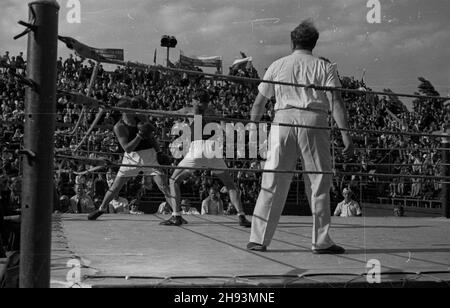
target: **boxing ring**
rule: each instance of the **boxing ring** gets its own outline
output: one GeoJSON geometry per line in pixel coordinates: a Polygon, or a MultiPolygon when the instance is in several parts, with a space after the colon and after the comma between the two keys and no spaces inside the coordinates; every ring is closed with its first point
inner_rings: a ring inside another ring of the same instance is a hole
{"type": "Polygon", "coordinates": [[[443,218],[405,218],[388,217],[352,218],[332,218],[333,238],[348,251],[343,255],[315,255],[310,252],[312,217],[282,216],[269,252],[259,253],[246,250],[250,230],[237,227],[237,217],[227,217],[186,215],[189,224],[174,228],[168,228],[158,224],[168,216],[158,215],[106,215],[94,223],[87,221],[85,215],[71,215],[54,216],[53,228],[51,286],[56,288],[65,287],[161,287],[255,287],[259,288],[274,287],[353,287],[370,286],[367,281],[368,262],[375,259],[381,263],[381,284],[371,286],[399,287],[410,286],[450,286],[450,222],[443,218]],[[80,282],[76,283],[70,280],[68,264],[74,259],[80,261],[80,282]]]}
{"type": "MultiPolygon", "coordinates": [[[[54,269],[52,273],[52,287],[67,287],[65,262],[73,258],[80,259],[82,281],[76,286],[87,287],[266,287],[367,286],[368,264],[374,260],[381,262],[381,280],[383,286],[448,286],[450,279],[450,241],[447,236],[450,226],[446,218],[382,217],[362,217],[346,218],[332,217],[333,238],[347,249],[346,255],[319,256],[309,253],[311,217],[282,216],[273,244],[267,253],[252,252],[245,249],[250,231],[236,227],[236,216],[184,216],[190,223],[174,229],[160,226],[159,222],[168,218],[162,215],[129,216],[125,215],[107,215],[95,223],[87,221],[83,215],[59,215],[53,219],[58,236],[54,237],[54,246],[61,249],[54,252],[54,269]]],[[[194,116],[177,114],[167,111],[115,107],[82,95],[65,91],[59,91],[60,95],[64,95],[87,110],[94,108],[101,110],[97,115],[110,111],[144,114],[153,117],[170,118],[189,118],[194,116]]],[[[276,172],[300,175],[310,173],[349,176],[370,176],[363,172],[344,172],[336,169],[340,165],[335,161],[331,172],[314,172],[306,170],[275,170],[236,168],[219,169],[148,165],[147,168],[159,168],[168,172],[175,169],[189,169],[204,171],[250,172],[255,173],[276,172]]],[[[89,159],[78,153],[79,146],[70,153],[66,151],[57,152],[56,158],[85,162],[105,168],[127,166],[122,164],[100,159],[89,159]]],[[[414,132],[349,129],[352,133],[398,135],[413,137],[446,138],[446,135],[424,134],[414,132]]],[[[182,73],[203,74],[174,68],[155,67],[127,62],[119,64],[140,69],[154,69],[182,73]]],[[[251,122],[247,120],[208,116],[208,120],[275,125],[264,121],[251,122]]],[[[445,176],[413,175],[418,179],[448,182],[449,178],[445,176]]],[[[376,173],[376,177],[381,179],[404,178],[410,175],[376,173]]],[[[338,127],[313,127],[276,123],[276,125],[339,131],[338,127]]],[[[378,94],[370,91],[349,90],[350,93],[368,96],[378,94]]],[[[94,121],[88,130],[90,134],[98,121],[94,121]]],[[[236,79],[240,81],[265,82],[261,80],[236,79]]],[[[333,159],[339,148],[332,147],[333,159]]],[[[227,79],[228,76],[214,75],[215,78],[227,79]]],[[[367,205],[360,201],[364,213],[367,205]]],[[[290,85],[309,87],[314,85],[290,85]]],[[[361,163],[346,163],[357,166],[361,163]]]]}
{"type": "MultiPolygon", "coordinates": [[[[236,227],[237,216],[185,216],[189,224],[178,227],[159,226],[159,222],[168,218],[161,215],[105,215],[97,222],[88,221],[85,215],[55,214],[52,221],[51,287],[297,287],[320,286],[367,286],[371,265],[375,259],[380,263],[381,285],[388,286],[427,285],[436,286],[448,286],[450,281],[450,222],[447,218],[377,217],[332,218],[333,239],[348,251],[343,255],[313,255],[310,250],[312,221],[310,217],[283,216],[277,229],[273,243],[268,252],[262,253],[245,250],[250,230],[236,227]]],[[[71,38],[59,36],[60,40],[84,58],[96,61],[87,95],[57,89],[58,95],[68,98],[70,103],[84,107],[76,127],[67,135],[73,135],[82,125],[82,117],[88,112],[96,112],[97,116],[84,135],[80,143],[70,151],[55,149],[55,159],[83,162],[95,166],[90,172],[127,165],[103,159],[92,159],[83,154],[81,148],[106,111],[137,113],[153,117],[172,118],[191,118],[168,111],[116,107],[91,97],[99,63],[115,64],[138,70],[165,72],[175,74],[200,75],[231,82],[268,83],[332,92],[337,91],[366,97],[366,103],[372,96],[380,95],[446,101],[448,97],[429,96],[294,84],[241,77],[220,75],[188,70],[106,59],[97,54],[89,47],[71,38]]],[[[448,155],[448,134],[429,134],[403,131],[344,129],[354,134],[371,135],[396,135],[420,138],[424,137],[442,140],[442,174],[438,176],[377,173],[376,177],[388,182],[394,178],[413,178],[438,182],[446,189],[450,181],[448,155]]],[[[250,172],[254,173],[275,172],[299,175],[311,173],[338,176],[375,176],[365,172],[347,172],[338,170],[336,158],[338,149],[334,144],[334,133],[342,130],[333,123],[328,127],[314,127],[257,121],[251,123],[323,130],[329,130],[332,138],[333,169],[328,172],[316,172],[308,170],[279,170],[232,168],[227,169],[193,168],[202,171],[250,172]]],[[[23,85],[37,92],[35,83],[29,78],[17,76],[23,85]]],[[[250,121],[220,117],[204,116],[210,120],[245,123],[250,121]]],[[[190,169],[170,165],[142,166],[162,169],[168,172],[177,168],[190,169]]],[[[444,198],[442,204],[443,216],[448,215],[448,200],[444,198]]],[[[36,154],[24,148],[23,154],[30,159],[36,154]]],[[[35,32],[35,25],[26,24],[29,32],[35,32]]],[[[364,203],[360,202],[364,212],[364,203]]]]}

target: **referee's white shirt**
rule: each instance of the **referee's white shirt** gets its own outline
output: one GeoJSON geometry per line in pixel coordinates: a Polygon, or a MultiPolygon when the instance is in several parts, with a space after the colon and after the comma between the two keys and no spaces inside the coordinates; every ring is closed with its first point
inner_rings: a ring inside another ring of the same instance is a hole
{"type": "MultiPolygon", "coordinates": [[[[312,52],[305,50],[296,50],[290,55],[282,58],[274,62],[267,70],[263,79],[266,80],[309,85],[312,84],[321,86],[336,87],[342,87],[337,73],[336,64],[331,64],[312,55],[312,52]]],[[[258,88],[259,92],[267,98],[276,97],[275,111],[284,109],[295,108],[318,110],[326,112],[330,111],[330,105],[325,91],[320,91],[313,89],[307,89],[298,87],[261,83],[258,88]]]]}

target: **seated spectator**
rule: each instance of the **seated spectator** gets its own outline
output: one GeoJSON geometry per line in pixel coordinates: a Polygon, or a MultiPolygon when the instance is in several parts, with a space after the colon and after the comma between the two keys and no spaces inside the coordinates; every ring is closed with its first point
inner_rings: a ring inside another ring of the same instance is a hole
{"type": "Polygon", "coordinates": [[[94,202],[93,201],[86,193],[83,185],[76,185],[75,189],[76,193],[76,195],[71,198],[70,201],[70,209],[71,213],[81,214],[82,213],[89,213],[95,210],[94,202]]]}
{"type": "Polygon", "coordinates": [[[357,201],[352,200],[352,192],[348,188],[344,188],[343,192],[344,200],[338,204],[336,209],[334,213],[334,216],[347,217],[358,216],[362,216],[362,213],[359,205],[357,201]]]}
{"type": "Polygon", "coordinates": [[[181,201],[182,214],[185,215],[200,215],[200,214],[196,208],[192,207],[191,206],[189,201],[185,199],[181,201]]]}
{"type": "Polygon", "coordinates": [[[135,199],[130,202],[130,214],[135,215],[142,215],[145,213],[141,211],[139,211],[138,203],[137,205],[137,200],[135,199]]]}
{"type": "Polygon", "coordinates": [[[122,197],[116,196],[109,204],[109,213],[114,214],[122,213],[126,213],[126,214],[130,212],[130,209],[128,200],[122,197]]]}
{"type": "Polygon", "coordinates": [[[62,213],[67,213],[71,211],[70,199],[67,195],[63,195],[59,197],[59,212],[62,213]]]}
{"type": "Polygon", "coordinates": [[[216,188],[212,187],[209,191],[209,195],[202,203],[202,208],[201,215],[223,215],[224,211],[223,207],[223,203],[219,196],[219,194],[216,188]]]}
{"type": "Polygon", "coordinates": [[[157,213],[160,214],[165,215],[172,214],[172,209],[170,205],[166,202],[162,202],[160,205],[157,213]]]}

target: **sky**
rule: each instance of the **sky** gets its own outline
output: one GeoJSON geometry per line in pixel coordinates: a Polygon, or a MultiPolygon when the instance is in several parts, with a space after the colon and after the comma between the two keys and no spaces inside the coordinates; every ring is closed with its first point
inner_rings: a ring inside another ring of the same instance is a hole
{"type": "MultiPolygon", "coordinates": [[[[450,0],[379,0],[381,11],[381,22],[374,24],[368,22],[367,15],[371,9],[367,7],[368,0],[168,0],[81,0],[81,23],[68,23],[67,16],[71,9],[66,6],[73,0],[58,0],[61,7],[59,17],[59,34],[66,36],[71,36],[88,45],[100,48],[124,48],[126,60],[152,63],[155,47],[158,51],[157,63],[165,64],[165,50],[160,45],[161,35],[174,35],[178,41],[177,47],[171,51],[171,60],[176,62],[181,49],[185,55],[200,56],[223,56],[224,72],[228,72],[228,68],[235,59],[240,57],[240,50],[253,57],[253,64],[262,76],[266,68],[275,60],[291,53],[290,44],[290,32],[303,20],[309,18],[313,20],[320,32],[320,38],[314,54],[328,58],[337,63],[341,75],[361,78],[364,71],[366,83],[374,90],[388,88],[401,93],[417,92],[418,76],[426,77],[444,97],[450,94],[450,17],[450,0]]],[[[9,50],[13,55],[26,50],[26,38],[15,41],[11,38],[23,30],[16,21],[27,19],[27,2],[22,0],[0,0],[0,53],[9,50]]],[[[59,55],[65,57],[70,53],[64,45],[59,44],[59,55]]]]}

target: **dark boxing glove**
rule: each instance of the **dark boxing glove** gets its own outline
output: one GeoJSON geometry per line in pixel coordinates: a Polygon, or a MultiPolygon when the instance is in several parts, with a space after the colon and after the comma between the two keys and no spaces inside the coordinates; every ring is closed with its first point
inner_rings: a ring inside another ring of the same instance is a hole
{"type": "Polygon", "coordinates": [[[172,164],[172,160],[169,156],[162,152],[158,152],[157,155],[157,160],[160,165],[166,166],[170,166],[172,164]]]}
{"type": "Polygon", "coordinates": [[[154,126],[149,123],[138,123],[138,126],[137,126],[139,133],[138,133],[144,140],[151,139],[154,132],[154,126]]]}

